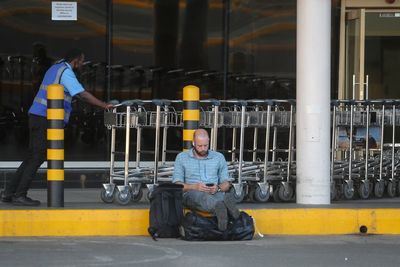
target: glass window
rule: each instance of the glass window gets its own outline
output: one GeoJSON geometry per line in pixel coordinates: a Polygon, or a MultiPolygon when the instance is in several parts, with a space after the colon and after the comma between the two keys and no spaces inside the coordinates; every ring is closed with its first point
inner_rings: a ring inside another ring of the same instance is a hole
{"type": "MultiPolygon", "coordinates": [[[[0,149],[0,160],[21,160],[26,152],[28,140],[27,112],[37,91],[46,70],[54,61],[62,58],[67,49],[74,47],[79,47],[85,52],[86,60],[94,62],[105,62],[106,1],[97,1],[93,0],[77,1],[77,11],[78,17],[76,21],[51,21],[51,1],[32,1],[26,0],[14,1],[8,0],[0,2],[0,8],[2,12],[0,19],[0,35],[3,39],[0,43],[0,149]]],[[[105,147],[105,130],[103,124],[98,120],[102,114],[79,101],[75,101],[71,122],[66,130],[65,142],[66,160],[105,160],[107,151],[105,147]]],[[[88,63],[79,75],[86,89],[100,98],[104,96],[104,73],[98,76],[94,74],[98,69],[88,63]]]]}
{"type": "Polygon", "coordinates": [[[229,62],[229,74],[228,98],[295,98],[296,50],[296,0],[275,1],[271,1],[249,0],[251,1],[231,1],[229,62]]]}
{"type": "Polygon", "coordinates": [[[218,90],[214,83],[220,84],[222,69],[222,51],[223,9],[222,0],[209,1],[199,0],[182,1],[174,0],[158,0],[154,1],[114,1],[113,12],[113,65],[112,78],[113,82],[112,95],[115,99],[138,98],[147,99],[156,98],[180,99],[185,84],[195,84],[200,86],[203,99],[218,94],[218,90]],[[212,74],[219,72],[220,79],[211,79],[212,74]]]}
{"type": "Polygon", "coordinates": [[[400,78],[398,74],[398,70],[400,66],[400,12],[367,12],[365,19],[365,74],[369,76],[369,99],[378,99],[389,98],[398,99],[400,95],[398,88],[398,84],[400,83],[400,78]]]}

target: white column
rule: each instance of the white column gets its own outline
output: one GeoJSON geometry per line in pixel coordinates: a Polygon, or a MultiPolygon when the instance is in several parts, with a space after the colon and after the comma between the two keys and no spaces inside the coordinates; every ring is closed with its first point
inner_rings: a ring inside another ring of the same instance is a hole
{"type": "Polygon", "coordinates": [[[296,171],[297,181],[296,194],[297,204],[330,204],[330,86],[331,78],[330,61],[331,51],[330,47],[331,35],[331,0],[297,0],[297,64],[296,68],[297,84],[296,92],[297,96],[296,125],[296,171]]]}

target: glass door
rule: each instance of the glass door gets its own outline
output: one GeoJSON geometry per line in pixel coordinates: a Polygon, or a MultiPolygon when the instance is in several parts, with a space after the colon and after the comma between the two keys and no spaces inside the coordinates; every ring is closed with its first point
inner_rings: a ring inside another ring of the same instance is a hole
{"type": "Polygon", "coordinates": [[[355,99],[360,100],[365,99],[400,98],[400,90],[398,90],[400,83],[400,75],[397,73],[400,68],[400,9],[374,9],[358,8],[356,9],[347,9],[345,13],[344,28],[344,40],[342,43],[341,56],[343,63],[339,73],[341,73],[339,81],[339,99],[355,99]],[[366,76],[368,76],[368,92],[365,91],[366,76]]]}
{"type": "Polygon", "coordinates": [[[364,58],[365,74],[369,74],[369,99],[381,99],[383,98],[396,99],[400,98],[400,77],[399,73],[400,65],[400,10],[369,10],[365,15],[365,60],[364,58]]]}
{"type": "Polygon", "coordinates": [[[344,99],[364,99],[364,90],[362,85],[364,81],[364,45],[365,15],[365,9],[360,9],[358,10],[351,10],[346,13],[345,36],[345,82],[344,80],[345,86],[344,99]]]}

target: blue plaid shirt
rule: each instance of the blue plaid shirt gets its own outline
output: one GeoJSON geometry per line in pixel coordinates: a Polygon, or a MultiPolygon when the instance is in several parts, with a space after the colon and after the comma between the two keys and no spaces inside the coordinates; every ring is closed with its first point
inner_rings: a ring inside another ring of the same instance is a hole
{"type": "Polygon", "coordinates": [[[209,150],[208,154],[205,158],[199,159],[195,157],[193,153],[193,149],[183,152],[179,153],[175,160],[174,171],[172,182],[180,182],[188,184],[205,183],[203,184],[209,183],[220,184],[224,182],[229,180],[227,164],[224,157],[221,153],[209,150]]]}

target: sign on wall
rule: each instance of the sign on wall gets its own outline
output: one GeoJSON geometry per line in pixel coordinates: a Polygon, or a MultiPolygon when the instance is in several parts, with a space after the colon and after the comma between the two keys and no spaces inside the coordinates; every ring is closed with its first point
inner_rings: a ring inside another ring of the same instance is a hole
{"type": "Polygon", "coordinates": [[[77,20],[77,2],[69,2],[53,1],[52,4],[52,20],[64,21],[77,20]]]}

